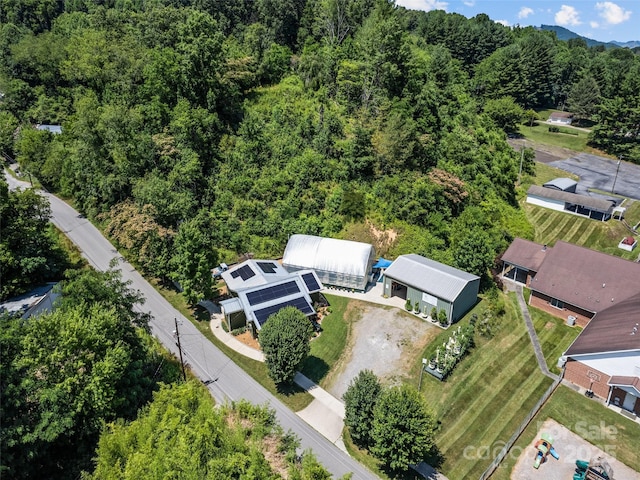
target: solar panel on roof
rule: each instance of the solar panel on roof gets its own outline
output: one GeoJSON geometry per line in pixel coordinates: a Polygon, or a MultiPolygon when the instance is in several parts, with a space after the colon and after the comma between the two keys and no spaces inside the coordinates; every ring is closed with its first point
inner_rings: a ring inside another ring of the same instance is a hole
{"type": "Polygon", "coordinates": [[[246,295],[250,305],[255,305],[279,298],[285,297],[292,294],[301,292],[295,281],[291,281],[283,284],[276,285],[267,287],[247,293],[246,295]]]}
{"type": "Polygon", "coordinates": [[[256,262],[260,269],[266,274],[273,274],[277,268],[277,267],[274,263],[270,262],[256,262]]]}
{"type": "Polygon", "coordinates": [[[261,327],[267,321],[270,316],[276,313],[281,309],[288,306],[292,306],[296,308],[306,315],[313,314],[313,308],[309,304],[304,297],[299,297],[276,305],[269,306],[259,310],[254,311],[255,316],[261,327]]]}
{"type": "Polygon", "coordinates": [[[255,276],[255,272],[252,270],[250,266],[246,265],[232,272],[231,273],[231,277],[235,279],[236,278],[241,277],[242,280],[245,281],[254,276],[255,276]]]}
{"type": "Polygon", "coordinates": [[[312,273],[307,273],[302,275],[302,278],[306,285],[309,292],[320,290],[320,286],[316,280],[316,279],[312,273]]]}

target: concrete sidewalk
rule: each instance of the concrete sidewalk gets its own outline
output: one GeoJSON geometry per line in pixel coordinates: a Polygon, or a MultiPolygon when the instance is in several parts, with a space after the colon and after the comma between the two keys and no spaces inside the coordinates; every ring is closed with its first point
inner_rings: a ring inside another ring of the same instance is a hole
{"type": "MultiPolygon", "coordinates": [[[[295,413],[322,435],[346,453],[346,449],[342,440],[342,431],[344,427],[345,408],[342,401],[334,397],[310,379],[298,372],[294,378],[294,382],[315,398],[305,409],[295,413]]],[[[221,323],[223,318],[222,314],[216,311],[215,305],[202,304],[211,314],[211,329],[215,336],[227,346],[247,357],[257,361],[264,362],[264,356],[262,352],[250,347],[239,341],[232,335],[224,330],[221,323]]]]}

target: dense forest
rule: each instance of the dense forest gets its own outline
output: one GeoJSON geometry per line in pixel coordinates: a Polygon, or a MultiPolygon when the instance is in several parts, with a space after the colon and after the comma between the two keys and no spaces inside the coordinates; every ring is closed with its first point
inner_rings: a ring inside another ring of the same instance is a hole
{"type": "MultiPolygon", "coordinates": [[[[210,267],[248,251],[260,256],[280,256],[289,234],[303,233],[352,238],[354,226],[365,225],[396,237],[382,252],[391,256],[413,251],[483,276],[513,236],[531,236],[531,229],[517,204],[515,187],[521,155],[506,143],[506,135],[537,108],[562,106],[596,123],[590,143],[609,153],[640,163],[640,59],[629,49],[588,48],[582,40],[559,42],[551,32],[499,25],[483,14],[470,19],[441,11],[408,11],[387,0],[173,0],[97,1],[5,0],[0,15],[0,150],[18,160],[23,170],[34,174],[45,187],[71,199],[80,210],[102,226],[146,274],[179,281],[192,303],[211,293],[210,267]],[[62,124],[60,135],[33,128],[35,124],[62,124]]],[[[528,153],[524,171],[534,168],[528,153]]]]}

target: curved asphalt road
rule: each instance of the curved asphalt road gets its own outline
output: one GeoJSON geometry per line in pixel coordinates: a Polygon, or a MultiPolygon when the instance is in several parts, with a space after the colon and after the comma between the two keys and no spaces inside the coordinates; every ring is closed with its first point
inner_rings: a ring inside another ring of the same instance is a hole
{"type": "MultiPolygon", "coordinates": [[[[178,318],[183,353],[193,373],[208,384],[208,388],[217,402],[245,399],[255,404],[267,404],[275,410],[279,422],[284,429],[293,431],[300,439],[302,448],[311,449],[320,462],[335,476],[341,476],[352,471],[354,479],[369,479],[377,477],[322,436],[259,384],[202,335],[195,326],[175,309],[127,262],[123,260],[115,249],[92,224],[66,203],[49,193],[41,192],[50,202],[52,215],[51,220],[80,250],[94,268],[105,271],[113,258],[119,258],[123,280],[132,282],[131,287],[141,291],[146,300],[139,308],[144,311],[150,311],[153,316],[151,323],[152,332],[168,350],[178,356],[178,351],[174,335],[174,318],[178,318]]],[[[27,188],[30,184],[18,181],[5,173],[10,188],[27,188]]]]}

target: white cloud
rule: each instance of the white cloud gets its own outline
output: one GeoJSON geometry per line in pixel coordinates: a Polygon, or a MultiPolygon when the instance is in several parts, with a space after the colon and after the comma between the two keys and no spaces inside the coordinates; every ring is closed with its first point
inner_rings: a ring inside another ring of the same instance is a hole
{"type": "Polygon", "coordinates": [[[437,0],[397,0],[396,4],[404,7],[408,9],[429,11],[434,10],[447,10],[448,2],[441,1],[437,0]]]}
{"type": "Polygon", "coordinates": [[[595,29],[599,28],[599,23],[596,21],[590,21],[590,26],[595,29]]]}
{"type": "Polygon", "coordinates": [[[469,7],[473,7],[475,4],[475,0],[467,0],[463,1],[464,5],[468,6],[469,7]]]}
{"type": "Polygon", "coordinates": [[[613,2],[606,1],[596,3],[596,9],[600,11],[599,15],[609,24],[615,25],[623,22],[627,20],[631,17],[632,12],[630,10],[626,10],[622,8],[613,2]]]}
{"type": "Polygon", "coordinates": [[[582,23],[579,18],[579,13],[573,6],[562,5],[560,10],[555,14],[555,21],[558,25],[565,26],[567,25],[572,26],[580,25],[582,23]]]}
{"type": "Polygon", "coordinates": [[[530,15],[534,13],[533,9],[532,9],[528,7],[522,7],[519,12],[518,14],[518,18],[521,19],[527,18],[530,15]]]}
{"type": "Polygon", "coordinates": [[[495,20],[495,23],[497,23],[507,27],[509,27],[511,26],[509,22],[510,21],[504,20],[495,20]]]}

